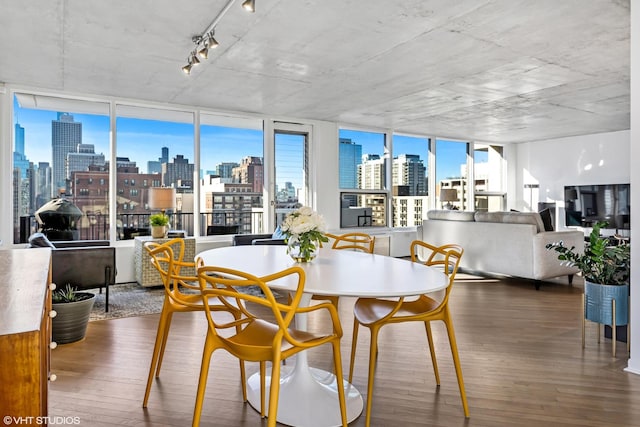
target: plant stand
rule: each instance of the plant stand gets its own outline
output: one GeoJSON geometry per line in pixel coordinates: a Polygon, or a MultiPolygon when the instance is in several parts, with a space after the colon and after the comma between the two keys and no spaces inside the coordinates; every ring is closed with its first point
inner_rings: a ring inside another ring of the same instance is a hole
{"type": "Polygon", "coordinates": [[[582,320],[582,348],[585,348],[585,336],[586,320],[598,323],[597,336],[600,344],[600,325],[607,325],[611,326],[612,332],[612,353],[614,358],[616,355],[616,334],[617,326],[627,326],[627,353],[630,349],[629,318],[629,285],[607,285],[595,284],[585,280],[585,285],[582,300],[583,313],[582,320]]]}

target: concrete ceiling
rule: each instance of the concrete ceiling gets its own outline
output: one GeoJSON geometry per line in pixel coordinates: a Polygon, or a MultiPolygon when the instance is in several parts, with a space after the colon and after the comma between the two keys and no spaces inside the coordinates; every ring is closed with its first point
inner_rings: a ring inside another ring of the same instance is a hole
{"type": "Polygon", "coordinates": [[[113,0],[100,2],[81,0],[3,0],[0,16],[0,83],[82,94],[94,94],[260,114],[275,117],[315,119],[459,139],[503,143],[520,142],[630,129],[630,0],[464,0],[257,0],[255,14],[246,13],[238,0],[221,19],[215,30],[220,46],[188,76],[181,71],[193,46],[191,36],[202,33],[224,7],[228,0],[113,0]]]}

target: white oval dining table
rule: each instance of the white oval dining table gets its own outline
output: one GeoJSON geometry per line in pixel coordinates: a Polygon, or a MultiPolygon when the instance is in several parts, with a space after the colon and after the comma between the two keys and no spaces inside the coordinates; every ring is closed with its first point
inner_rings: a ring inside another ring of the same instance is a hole
{"type": "MultiPolygon", "coordinates": [[[[199,253],[205,265],[217,266],[240,270],[258,276],[265,276],[295,265],[302,267],[306,273],[305,290],[300,306],[309,306],[312,295],[363,297],[394,297],[411,296],[439,291],[446,288],[449,280],[442,271],[425,265],[387,256],[345,250],[319,249],[316,259],[306,263],[298,263],[286,254],[286,246],[269,245],[225,247],[207,250],[199,253]]],[[[308,366],[306,351],[296,355],[294,367],[287,365],[282,367],[277,421],[285,425],[312,427],[329,427],[341,425],[336,379],[333,373],[308,366]]],[[[343,386],[345,390],[348,423],[362,414],[363,400],[359,391],[345,380],[343,386]]],[[[259,411],[260,405],[260,383],[259,372],[247,379],[248,402],[259,411]]],[[[284,280],[269,283],[273,290],[287,291],[295,289],[295,282],[284,280]]],[[[307,315],[297,315],[295,328],[307,330],[307,315]]]]}

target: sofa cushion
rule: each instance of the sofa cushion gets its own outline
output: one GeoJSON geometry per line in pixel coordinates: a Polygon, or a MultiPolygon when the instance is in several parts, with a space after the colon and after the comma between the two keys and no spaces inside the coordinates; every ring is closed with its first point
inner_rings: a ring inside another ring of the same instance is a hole
{"type": "Polygon", "coordinates": [[[539,213],[533,212],[479,212],[475,212],[475,222],[482,222],[505,223],[526,224],[530,224],[536,226],[537,233],[538,232],[546,231],[539,213]]]}
{"type": "Polygon", "coordinates": [[[544,225],[544,230],[547,231],[554,231],[552,215],[551,209],[547,208],[539,212],[542,221],[544,225]]]}
{"type": "Polygon", "coordinates": [[[431,210],[427,212],[427,218],[430,219],[437,220],[460,221],[474,221],[474,212],[468,211],[444,210],[431,210]]]}

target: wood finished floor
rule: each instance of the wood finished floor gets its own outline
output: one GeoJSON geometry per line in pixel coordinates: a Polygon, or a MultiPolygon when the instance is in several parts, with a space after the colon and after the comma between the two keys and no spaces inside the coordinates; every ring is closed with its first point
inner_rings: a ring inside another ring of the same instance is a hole
{"type": "MultiPolygon", "coordinates": [[[[586,349],[581,348],[580,317],[581,285],[570,287],[565,284],[544,284],[539,292],[529,281],[484,279],[461,274],[450,300],[471,415],[468,420],[464,417],[445,331],[441,322],[433,325],[442,386],[436,387],[422,325],[404,325],[385,326],[381,333],[372,415],[372,426],[508,427],[522,426],[640,426],[640,377],[623,371],[627,360],[625,343],[618,343],[616,359],[612,357],[610,339],[597,344],[595,324],[588,324],[586,349]]],[[[84,341],[61,346],[52,351],[51,369],[59,378],[49,386],[49,416],[79,417],[81,426],[187,426],[191,424],[202,346],[206,330],[204,315],[200,313],[175,314],[160,378],[154,383],[147,410],[141,404],[159,315],[91,322],[84,341]]],[[[267,424],[251,406],[242,402],[237,361],[222,351],[213,356],[203,412],[203,426],[258,426],[267,424]]],[[[369,334],[365,327],[360,332],[354,382],[360,391],[365,393],[369,334]]],[[[339,305],[345,334],[342,342],[343,364],[346,376],[351,342],[353,298],[342,298],[339,305]]],[[[330,347],[311,351],[309,358],[312,366],[331,369],[330,347]]],[[[364,426],[362,415],[350,426],[364,426]]],[[[311,328],[322,326],[311,319],[311,328]]],[[[249,365],[250,372],[257,370],[257,365],[249,365]]]]}

